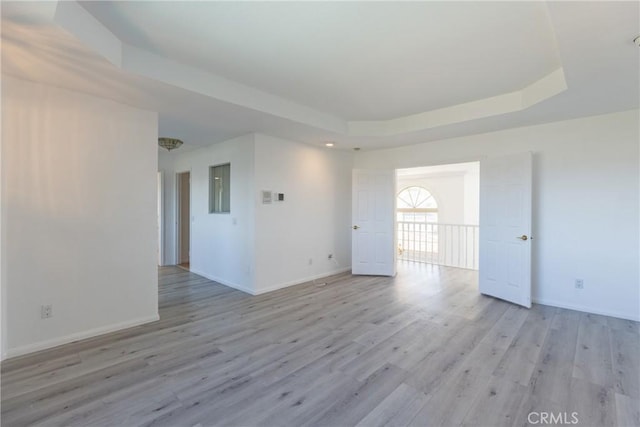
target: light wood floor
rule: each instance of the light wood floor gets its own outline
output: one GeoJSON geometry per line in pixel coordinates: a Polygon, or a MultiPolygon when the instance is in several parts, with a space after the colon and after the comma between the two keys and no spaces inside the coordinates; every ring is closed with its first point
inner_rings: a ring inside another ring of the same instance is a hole
{"type": "Polygon", "coordinates": [[[256,297],[222,286],[179,268],[161,268],[159,273],[161,321],[2,363],[2,426],[49,425],[97,426],[180,425],[270,426],[487,425],[526,425],[528,420],[540,426],[538,412],[563,414],[568,422],[575,411],[580,426],[640,425],[640,343],[638,323],[537,305],[529,310],[477,294],[475,271],[401,262],[397,278],[340,276],[321,286],[310,283],[256,297]]]}

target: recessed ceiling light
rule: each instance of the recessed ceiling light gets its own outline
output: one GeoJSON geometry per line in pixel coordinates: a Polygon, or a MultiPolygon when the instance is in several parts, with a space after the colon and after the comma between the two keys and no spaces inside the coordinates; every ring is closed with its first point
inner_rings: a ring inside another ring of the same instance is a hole
{"type": "Polygon", "coordinates": [[[332,147],[334,146],[334,142],[326,142],[325,145],[327,147],[332,147]]]}

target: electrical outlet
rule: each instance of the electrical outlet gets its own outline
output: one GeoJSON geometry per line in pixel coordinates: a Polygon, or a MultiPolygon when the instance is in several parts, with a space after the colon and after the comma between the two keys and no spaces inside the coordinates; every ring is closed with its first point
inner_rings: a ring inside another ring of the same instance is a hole
{"type": "Polygon", "coordinates": [[[333,259],[333,254],[328,254],[327,260],[328,259],[329,260],[333,259]]]}
{"type": "Polygon", "coordinates": [[[584,283],[583,279],[576,279],[575,282],[575,288],[578,289],[583,289],[584,287],[584,283]]]}
{"type": "Polygon", "coordinates": [[[309,258],[308,263],[308,265],[312,265],[313,263],[313,259],[311,258],[309,258]]]}
{"type": "Polygon", "coordinates": [[[53,314],[52,311],[52,305],[42,305],[41,308],[41,319],[44,319],[51,318],[53,314]]]}

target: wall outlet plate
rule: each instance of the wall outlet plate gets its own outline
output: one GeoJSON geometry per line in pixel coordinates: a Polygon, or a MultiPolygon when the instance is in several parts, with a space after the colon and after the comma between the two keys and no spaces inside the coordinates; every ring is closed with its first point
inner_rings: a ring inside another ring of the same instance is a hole
{"type": "Polygon", "coordinates": [[[52,305],[42,305],[41,308],[41,319],[45,319],[53,317],[52,316],[52,305]]]}
{"type": "Polygon", "coordinates": [[[575,288],[578,289],[584,289],[584,280],[582,279],[576,279],[575,282],[575,288]]]}

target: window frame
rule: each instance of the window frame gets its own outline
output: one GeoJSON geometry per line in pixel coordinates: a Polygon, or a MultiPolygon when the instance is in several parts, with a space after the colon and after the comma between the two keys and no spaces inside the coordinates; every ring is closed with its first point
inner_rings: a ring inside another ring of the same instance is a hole
{"type": "MultiPolygon", "coordinates": [[[[416,185],[409,185],[398,192],[396,196],[396,203],[397,205],[402,193],[412,188],[416,188],[425,191],[429,196],[424,200],[426,201],[430,198],[432,198],[434,203],[435,203],[435,207],[428,207],[424,208],[414,207],[408,207],[400,208],[396,207],[396,214],[414,214],[414,216],[417,214],[422,214],[426,215],[431,213],[436,214],[436,219],[435,223],[439,222],[439,204],[437,199],[431,191],[427,188],[422,186],[416,185]]],[[[406,198],[402,200],[408,205],[406,198]]],[[[417,203],[413,202],[414,206],[417,203]]],[[[406,220],[399,220],[402,221],[408,221],[406,220]]]]}
{"type": "Polygon", "coordinates": [[[209,214],[231,214],[231,162],[226,162],[209,166],[209,214]],[[221,176],[215,173],[222,167],[228,167],[228,178],[226,184],[223,179],[221,191],[216,191],[216,178],[224,178],[224,171],[221,176]],[[227,210],[225,210],[225,198],[222,194],[226,188],[228,195],[228,203],[227,210]]]}

